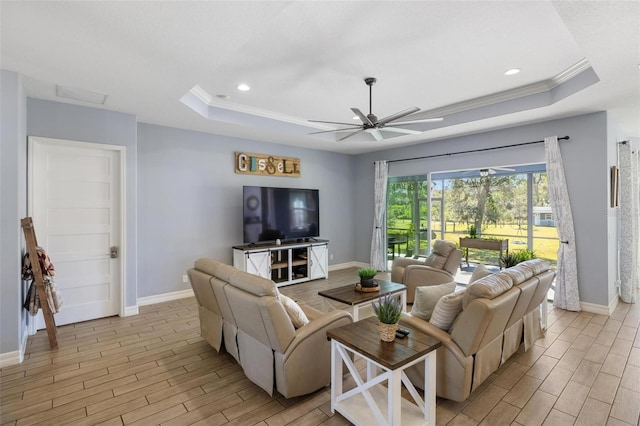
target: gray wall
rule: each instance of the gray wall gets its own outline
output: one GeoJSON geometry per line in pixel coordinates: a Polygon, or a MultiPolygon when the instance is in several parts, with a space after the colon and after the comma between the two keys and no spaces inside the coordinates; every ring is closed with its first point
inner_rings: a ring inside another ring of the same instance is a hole
{"type": "Polygon", "coordinates": [[[136,283],[137,279],[137,230],[137,186],[136,182],[137,170],[136,148],[137,134],[137,123],[134,115],[49,101],[28,98],[27,103],[27,136],[37,136],[112,145],[125,146],[126,182],[126,205],[125,224],[126,252],[124,256],[126,268],[125,275],[127,291],[125,302],[125,306],[133,306],[137,305],[136,283]]]}
{"type": "MultiPolygon", "coordinates": [[[[612,136],[607,133],[607,113],[599,112],[570,118],[493,131],[480,134],[426,143],[414,146],[366,154],[358,157],[356,167],[356,204],[365,211],[373,208],[373,161],[408,158],[540,140],[547,136],[571,136],[570,140],[560,142],[575,226],[580,297],[583,302],[607,306],[615,296],[610,290],[615,284],[615,266],[607,263],[615,254],[615,245],[608,242],[610,225],[607,218],[609,211],[608,173],[611,160],[610,148],[612,136]]],[[[526,164],[544,162],[544,144],[537,144],[523,147],[438,158],[394,163],[390,164],[390,175],[410,175],[475,167],[526,164]]],[[[356,222],[356,261],[369,262],[369,248],[371,235],[372,217],[368,216],[356,222]]]]}
{"type": "Polygon", "coordinates": [[[242,244],[242,185],[248,185],[320,189],[320,237],[329,240],[330,265],[353,260],[355,222],[359,220],[354,211],[353,181],[355,160],[353,156],[214,135],[140,123],[138,127],[138,226],[139,244],[138,267],[138,296],[141,297],[188,289],[190,284],[182,282],[182,277],[197,258],[207,256],[232,264],[232,246],[242,244]],[[234,155],[235,151],[296,157],[301,161],[301,178],[244,176],[234,172],[234,155]]]}
{"type": "Polygon", "coordinates": [[[26,155],[27,149],[25,133],[26,125],[26,100],[20,75],[14,72],[0,70],[0,134],[0,291],[2,302],[0,306],[0,355],[18,351],[26,338],[26,311],[21,308],[25,289],[20,277],[21,261],[24,246],[20,219],[26,216],[26,155]]]}

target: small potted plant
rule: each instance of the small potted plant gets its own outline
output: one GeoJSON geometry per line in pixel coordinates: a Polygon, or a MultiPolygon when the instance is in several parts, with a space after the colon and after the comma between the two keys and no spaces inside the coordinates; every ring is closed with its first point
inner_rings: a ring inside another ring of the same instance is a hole
{"type": "Polygon", "coordinates": [[[361,287],[368,288],[376,287],[377,283],[375,282],[374,278],[377,273],[376,269],[370,268],[361,268],[357,271],[360,278],[360,283],[361,287]]]}
{"type": "Polygon", "coordinates": [[[380,338],[382,341],[389,342],[395,340],[398,324],[402,311],[401,303],[398,297],[387,294],[383,297],[378,297],[378,304],[372,302],[374,312],[379,321],[379,328],[380,338]]]}

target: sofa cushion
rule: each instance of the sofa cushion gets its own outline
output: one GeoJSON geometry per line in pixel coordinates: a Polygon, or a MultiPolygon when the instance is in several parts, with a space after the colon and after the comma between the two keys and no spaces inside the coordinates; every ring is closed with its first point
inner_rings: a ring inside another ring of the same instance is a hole
{"type": "Polygon", "coordinates": [[[194,268],[200,271],[210,275],[214,275],[216,270],[221,263],[213,259],[207,258],[199,258],[194,263],[194,268]]]}
{"type": "Polygon", "coordinates": [[[443,330],[447,331],[450,329],[453,322],[457,316],[462,310],[462,304],[464,296],[467,292],[467,289],[462,289],[452,293],[451,293],[441,297],[438,301],[435,306],[429,322],[433,325],[443,330]]]}
{"type": "Polygon", "coordinates": [[[448,258],[452,251],[456,250],[455,244],[448,241],[442,240],[437,240],[434,244],[432,252],[426,259],[425,262],[426,265],[438,269],[442,269],[446,263],[448,258]]]}
{"type": "Polygon", "coordinates": [[[511,277],[514,286],[522,283],[533,276],[533,271],[529,268],[523,267],[519,267],[519,264],[514,266],[506,269],[501,272],[511,277]]]}
{"type": "Polygon", "coordinates": [[[511,277],[503,272],[488,275],[468,285],[464,298],[463,304],[463,308],[466,308],[471,301],[477,298],[493,299],[513,287],[513,282],[511,277]]]}
{"type": "Polygon", "coordinates": [[[286,295],[280,294],[279,298],[292,322],[293,326],[297,329],[309,323],[309,319],[299,305],[292,299],[286,295]]]}
{"type": "Polygon", "coordinates": [[[550,265],[548,261],[541,259],[531,259],[516,265],[522,268],[530,269],[533,275],[536,275],[545,272],[550,269],[550,265]]]}
{"type": "Polygon", "coordinates": [[[236,270],[229,278],[229,283],[233,286],[256,296],[272,296],[277,297],[279,294],[274,282],[268,279],[240,271],[236,270]]]}
{"type": "Polygon", "coordinates": [[[474,282],[481,278],[482,278],[493,273],[493,272],[480,263],[474,270],[470,278],[469,283],[469,284],[474,282]]]}
{"type": "Polygon", "coordinates": [[[436,285],[417,286],[416,289],[414,303],[412,307],[411,314],[427,321],[430,319],[434,308],[439,299],[443,296],[455,292],[456,282],[452,280],[452,282],[436,285]]]}

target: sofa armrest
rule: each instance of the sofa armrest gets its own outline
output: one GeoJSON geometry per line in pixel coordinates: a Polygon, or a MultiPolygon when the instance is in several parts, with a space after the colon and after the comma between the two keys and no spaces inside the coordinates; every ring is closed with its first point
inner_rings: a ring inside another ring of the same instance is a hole
{"type": "Polygon", "coordinates": [[[415,259],[403,257],[405,258],[400,257],[393,260],[391,272],[391,281],[398,283],[403,283],[403,279],[404,273],[405,268],[410,265],[425,265],[424,260],[415,259]]]}
{"type": "Polygon", "coordinates": [[[299,303],[300,308],[301,308],[309,320],[311,322],[328,314],[303,303],[299,303]]]}
{"type": "Polygon", "coordinates": [[[403,283],[407,286],[407,303],[413,303],[415,297],[416,287],[427,285],[437,285],[451,282],[455,280],[453,276],[446,271],[437,269],[424,265],[408,265],[404,271],[403,283]]]}
{"type": "Polygon", "coordinates": [[[287,398],[307,394],[315,391],[329,384],[331,380],[331,344],[327,337],[327,330],[347,325],[353,322],[351,315],[345,311],[333,311],[315,318],[305,325],[297,330],[294,338],[286,349],[284,353],[275,352],[275,374],[277,391],[287,398]]]}
{"type": "Polygon", "coordinates": [[[425,333],[438,339],[442,342],[442,346],[446,348],[456,359],[461,365],[465,364],[467,357],[447,332],[418,317],[413,316],[409,313],[403,313],[399,323],[416,328],[425,333]]]}
{"type": "Polygon", "coordinates": [[[305,305],[302,309],[313,317],[308,317],[310,322],[296,330],[296,334],[294,338],[286,349],[284,356],[285,361],[292,353],[307,343],[312,345],[303,350],[309,350],[313,352],[318,349],[314,346],[316,339],[314,336],[319,335],[321,339],[327,340],[326,331],[333,328],[344,326],[353,322],[351,314],[345,311],[340,310],[332,311],[328,313],[322,313],[317,310],[305,305]],[[320,316],[315,315],[320,312],[320,316]]]}

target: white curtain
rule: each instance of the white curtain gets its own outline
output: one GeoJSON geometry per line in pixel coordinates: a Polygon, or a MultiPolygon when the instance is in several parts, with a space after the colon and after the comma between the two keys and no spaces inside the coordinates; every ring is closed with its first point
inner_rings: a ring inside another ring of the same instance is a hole
{"type": "Polygon", "coordinates": [[[631,148],[630,142],[619,144],[619,157],[620,177],[619,181],[620,207],[619,215],[620,225],[619,251],[620,261],[620,297],[623,302],[630,303],[635,303],[637,290],[639,282],[638,260],[639,228],[638,220],[640,214],[639,201],[638,156],[631,148]]]}
{"type": "Polygon", "coordinates": [[[550,202],[560,242],[559,246],[554,301],[554,306],[563,309],[574,311],[581,311],[578,287],[575,236],[572,213],[565,178],[562,160],[557,137],[545,137],[545,156],[550,202]]]}
{"type": "Polygon", "coordinates": [[[370,262],[373,268],[380,271],[386,271],[386,206],[388,167],[387,161],[382,160],[374,162],[375,172],[375,178],[374,182],[375,194],[374,218],[371,249],[370,262]]]}

